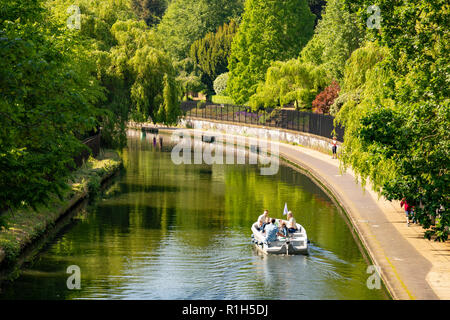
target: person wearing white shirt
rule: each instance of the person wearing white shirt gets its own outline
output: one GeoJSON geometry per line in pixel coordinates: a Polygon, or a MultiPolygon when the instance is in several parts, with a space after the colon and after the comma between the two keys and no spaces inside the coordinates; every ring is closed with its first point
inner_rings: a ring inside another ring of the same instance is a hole
{"type": "Polygon", "coordinates": [[[287,227],[288,227],[288,231],[289,233],[293,233],[297,231],[297,227],[295,218],[294,218],[292,213],[290,210],[287,215],[288,222],[287,227]]]}
{"type": "Polygon", "coordinates": [[[268,210],[264,210],[263,214],[259,216],[257,221],[258,221],[259,230],[264,229],[263,226],[263,224],[267,223],[266,222],[267,217],[268,219],[268,210]]]}

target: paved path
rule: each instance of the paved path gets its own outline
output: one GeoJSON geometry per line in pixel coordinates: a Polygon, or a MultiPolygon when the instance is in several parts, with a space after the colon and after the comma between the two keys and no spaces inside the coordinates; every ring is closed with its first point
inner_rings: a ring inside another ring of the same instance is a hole
{"type": "MultiPolygon", "coordinates": [[[[417,225],[407,226],[404,213],[397,201],[391,202],[381,199],[367,187],[363,189],[360,184],[356,183],[353,173],[349,169],[345,174],[340,172],[338,160],[332,159],[329,155],[306,148],[282,143],[278,143],[280,156],[307,170],[312,177],[323,184],[345,210],[357,234],[375,265],[379,266],[383,280],[394,299],[450,299],[450,243],[438,243],[423,239],[423,228],[417,225]]],[[[247,137],[247,144],[255,144],[258,139],[247,137]]],[[[190,132],[200,132],[191,128],[190,132]]]]}

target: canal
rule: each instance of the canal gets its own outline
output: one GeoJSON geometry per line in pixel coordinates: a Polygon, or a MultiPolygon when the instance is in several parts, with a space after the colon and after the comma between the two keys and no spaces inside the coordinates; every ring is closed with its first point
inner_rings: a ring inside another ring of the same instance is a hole
{"type": "Polygon", "coordinates": [[[171,135],[143,135],[131,130],[127,148],[123,150],[124,169],[98,199],[77,212],[72,222],[55,237],[29,262],[22,266],[19,276],[12,282],[3,284],[0,299],[388,299],[385,289],[369,289],[366,282],[370,276],[367,272],[368,265],[343,216],[326,194],[307,177],[281,162],[277,175],[262,176],[257,165],[175,165],[171,159],[171,135]],[[252,247],[250,226],[264,210],[268,208],[270,216],[281,217],[285,202],[294,214],[298,222],[306,228],[311,242],[309,256],[263,256],[252,247]],[[81,289],[67,288],[67,268],[74,265],[80,268],[81,289]]]}

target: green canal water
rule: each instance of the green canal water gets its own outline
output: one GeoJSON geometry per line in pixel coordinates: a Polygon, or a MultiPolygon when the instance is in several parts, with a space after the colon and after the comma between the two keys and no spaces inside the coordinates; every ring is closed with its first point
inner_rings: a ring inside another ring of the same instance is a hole
{"type": "Polygon", "coordinates": [[[281,164],[277,175],[262,176],[257,165],[175,165],[171,160],[171,136],[143,136],[136,132],[131,133],[128,146],[123,152],[124,170],[95,202],[76,213],[72,223],[66,227],[43,248],[39,254],[21,268],[20,275],[12,282],[3,284],[0,299],[389,299],[384,288],[370,290],[367,286],[368,264],[343,217],[328,196],[307,177],[288,166],[281,164]],[[309,256],[265,256],[258,253],[251,245],[251,225],[266,207],[270,216],[281,217],[285,203],[306,230],[311,241],[309,256]],[[81,289],[67,289],[67,268],[74,265],[80,268],[81,289]]]}

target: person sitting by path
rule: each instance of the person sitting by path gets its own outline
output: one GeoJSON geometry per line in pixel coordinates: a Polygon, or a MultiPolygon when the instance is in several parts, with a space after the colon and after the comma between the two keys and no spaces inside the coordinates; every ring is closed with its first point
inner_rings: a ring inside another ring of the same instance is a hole
{"type": "Polygon", "coordinates": [[[265,242],[268,243],[272,242],[277,240],[277,236],[278,230],[277,226],[275,224],[276,219],[272,217],[271,222],[271,223],[266,226],[265,229],[266,236],[265,237],[265,242]]]}
{"type": "Polygon", "coordinates": [[[264,210],[263,214],[259,216],[257,222],[258,220],[258,227],[259,231],[263,231],[264,227],[264,223],[265,224],[268,217],[268,209],[264,210]]]}
{"type": "Polygon", "coordinates": [[[293,233],[297,231],[297,226],[296,221],[291,211],[289,211],[287,215],[288,222],[287,226],[288,230],[289,233],[293,233]]]}

